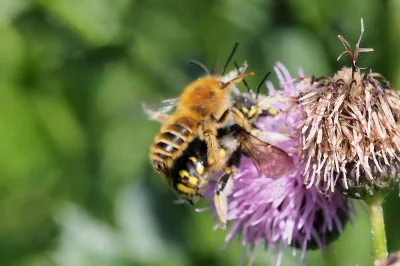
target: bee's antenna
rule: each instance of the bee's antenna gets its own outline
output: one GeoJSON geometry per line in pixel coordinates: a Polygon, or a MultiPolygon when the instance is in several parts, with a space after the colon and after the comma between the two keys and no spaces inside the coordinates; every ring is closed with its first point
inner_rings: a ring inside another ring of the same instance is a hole
{"type": "Polygon", "coordinates": [[[189,63],[194,65],[200,68],[205,71],[207,75],[210,75],[210,71],[208,70],[206,66],[199,62],[195,60],[190,60],[189,63]]]}
{"type": "Polygon", "coordinates": [[[227,68],[235,53],[239,44],[240,43],[235,43],[235,45],[225,65],[224,66],[222,73],[223,76],[227,68]]]}
{"type": "Polygon", "coordinates": [[[217,55],[215,60],[213,64],[212,65],[211,70],[211,74],[214,75],[218,75],[218,66],[219,52],[217,52],[217,55]]]}
{"type": "MultiPolygon", "coordinates": [[[[243,80],[242,80],[249,94],[250,92],[251,94],[251,90],[248,84],[244,78],[243,80]]],[[[239,75],[241,74],[240,69],[236,61],[234,61],[234,64],[238,72],[238,76],[239,75]]]]}
{"type": "Polygon", "coordinates": [[[236,80],[241,80],[247,77],[255,75],[255,73],[253,72],[249,72],[247,73],[241,74],[227,82],[221,87],[222,89],[228,86],[230,83],[235,82],[240,82],[236,80]]]}
{"type": "Polygon", "coordinates": [[[258,86],[256,91],[256,95],[255,99],[257,100],[261,87],[267,79],[268,77],[271,73],[272,72],[268,72],[261,81],[258,86]]]}

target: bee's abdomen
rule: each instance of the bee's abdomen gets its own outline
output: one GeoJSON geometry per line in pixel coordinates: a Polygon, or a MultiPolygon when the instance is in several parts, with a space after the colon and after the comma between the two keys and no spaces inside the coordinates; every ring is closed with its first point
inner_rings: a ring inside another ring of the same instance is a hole
{"type": "Polygon", "coordinates": [[[195,129],[195,123],[192,119],[188,118],[181,118],[173,123],[163,126],[160,133],[156,136],[154,144],[151,150],[151,155],[153,167],[159,172],[166,173],[172,162],[176,157],[180,155],[187,145],[193,138],[193,134],[195,129]]]}
{"type": "Polygon", "coordinates": [[[187,200],[190,202],[194,202],[198,196],[200,196],[202,192],[204,182],[206,178],[204,175],[207,170],[207,147],[205,143],[198,138],[195,138],[189,145],[181,156],[175,160],[174,165],[171,171],[171,185],[174,191],[178,194],[179,198],[187,200]]]}

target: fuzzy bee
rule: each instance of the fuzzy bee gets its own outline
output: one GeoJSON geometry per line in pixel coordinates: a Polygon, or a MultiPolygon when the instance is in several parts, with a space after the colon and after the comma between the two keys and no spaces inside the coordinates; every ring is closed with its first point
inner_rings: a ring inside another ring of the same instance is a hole
{"type": "MultiPolygon", "coordinates": [[[[271,108],[267,108],[266,99],[258,96],[260,88],[268,76],[267,74],[259,85],[255,94],[250,90],[246,82],[244,81],[249,92],[245,94],[238,94],[234,97],[232,105],[229,109],[233,117],[226,125],[217,129],[216,136],[216,141],[218,144],[217,159],[222,166],[216,166],[214,158],[210,158],[210,152],[208,143],[199,136],[192,139],[187,145],[180,155],[174,158],[172,165],[168,170],[167,177],[173,190],[177,193],[179,198],[184,200],[192,204],[202,197],[210,181],[216,181],[216,185],[214,193],[214,201],[219,218],[221,227],[225,228],[227,220],[227,197],[231,192],[233,185],[233,181],[232,177],[236,172],[237,167],[240,165],[240,158],[243,154],[250,157],[253,161],[260,173],[263,173],[272,178],[276,178],[283,174],[290,169],[283,169],[275,166],[280,165],[290,165],[291,160],[287,153],[280,149],[261,140],[253,135],[256,128],[253,123],[259,117],[265,115],[274,115],[276,111],[271,108]]],[[[246,63],[242,68],[237,68],[236,74],[232,71],[229,76],[235,75],[238,77],[244,77],[241,73],[247,67],[246,63]]],[[[155,117],[155,112],[146,111],[150,116],[155,117]]]]}

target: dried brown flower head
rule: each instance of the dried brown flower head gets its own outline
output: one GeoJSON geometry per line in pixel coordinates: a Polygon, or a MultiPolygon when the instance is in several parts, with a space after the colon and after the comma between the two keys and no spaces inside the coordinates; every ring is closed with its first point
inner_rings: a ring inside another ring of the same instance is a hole
{"type": "Polygon", "coordinates": [[[300,105],[304,115],[304,120],[301,126],[303,159],[306,160],[305,181],[308,187],[315,185],[326,190],[340,189],[343,193],[355,198],[363,198],[374,195],[377,191],[384,191],[392,187],[399,179],[398,175],[400,170],[400,95],[381,74],[372,72],[362,73],[356,64],[359,53],[373,51],[369,48],[360,48],[359,46],[364,29],[361,19],[362,30],[356,49],[352,52],[350,45],[342,36],[338,36],[345,47],[345,51],[339,58],[346,53],[351,57],[352,67],[339,70],[333,77],[316,77],[301,78],[305,83],[307,79],[309,84],[299,97],[297,101],[300,105]]]}

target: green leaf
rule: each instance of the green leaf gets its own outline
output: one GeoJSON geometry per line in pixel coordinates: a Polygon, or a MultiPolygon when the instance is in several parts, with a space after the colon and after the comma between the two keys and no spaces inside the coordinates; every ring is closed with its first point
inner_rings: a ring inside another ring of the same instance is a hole
{"type": "MultiPolygon", "coordinates": [[[[11,24],[6,26],[0,27],[0,34],[1,38],[0,45],[0,78],[4,83],[4,80],[11,80],[16,78],[20,73],[25,53],[24,45],[23,40],[18,32],[11,24]]],[[[0,13],[1,11],[1,5],[0,7],[0,13]]],[[[1,19],[1,13],[0,16],[1,19]]]]}
{"type": "Polygon", "coordinates": [[[104,0],[87,0],[83,1],[77,0],[37,0],[40,5],[56,19],[64,23],[66,27],[80,35],[85,41],[94,46],[102,46],[113,42],[120,32],[121,27],[118,14],[110,1],[104,0]]]}
{"type": "MultiPolygon", "coordinates": [[[[7,24],[10,24],[12,21],[14,19],[23,12],[29,9],[31,6],[32,1],[30,0],[4,0],[0,1],[0,28],[7,24]]],[[[4,40],[3,37],[2,40],[4,40]]]]}

